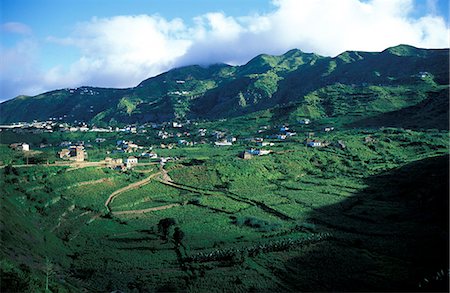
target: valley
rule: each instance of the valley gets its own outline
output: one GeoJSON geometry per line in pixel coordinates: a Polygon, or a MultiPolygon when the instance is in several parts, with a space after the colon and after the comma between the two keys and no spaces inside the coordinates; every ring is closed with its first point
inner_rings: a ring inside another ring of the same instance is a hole
{"type": "Polygon", "coordinates": [[[292,50],[281,56],[259,55],[243,66],[213,65],[209,67],[192,66],[175,69],[128,89],[83,88],[58,90],[33,97],[20,97],[0,104],[0,252],[1,286],[12,292],[44,292],[47,283],[51,292],[221,292],[374,291],[448,291],[449,120],[448,101],[448,50],[428,50],[402,45],[378,53],[346,52],[334,58],[292,50]]]}

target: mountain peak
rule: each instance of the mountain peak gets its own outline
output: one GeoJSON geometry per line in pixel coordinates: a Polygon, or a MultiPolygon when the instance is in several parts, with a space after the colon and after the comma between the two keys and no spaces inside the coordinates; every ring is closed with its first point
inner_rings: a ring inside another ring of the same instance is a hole
{"type": "Polygon", "coordinates": [[[422,49],[420,49],[410,45],[401,44],[396,46],[388,48],[381,53],[389,53],[393,55],[402,56],[413,56],[420,57],[427,53],[426,52],[426,51],[422,49]]]}

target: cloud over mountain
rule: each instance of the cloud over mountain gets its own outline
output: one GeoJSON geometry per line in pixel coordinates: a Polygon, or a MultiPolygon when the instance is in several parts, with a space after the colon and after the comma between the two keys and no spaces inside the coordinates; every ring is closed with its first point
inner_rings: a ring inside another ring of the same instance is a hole
{"type": "MultiPolygon", "coordinates": [[[[192,64],[208,64],[222,62],[240,65],[259,53],[280,54],[290,49],[295,48],[324,55],[335,55],[346,50],[378,51],[402,43],[428,48],[448,47],[448,28],[443,18],[437,15],[432,2],[429,14],[419,18],[413,18],[414,0],[372,0],[368,1],[352,0],[273,0],[274,11],[264,14],[243,15],[239,17],[228,16],[221,12],[213,12],[198,16],[189,25],[181,19],[168,20],[156,15],[117,16],[108,18],[94,18],[87,22],[79,23],[68,37],[48,37],[47,41],[56,46],[66,46],[79,49],[79,58],[69,66],[58,66],[45,71],[34,64],[36,72],[40,72],[38,79],[27,71],[17,75],[15,66],[1,66],[2,98],[9,98],[20,93],[37,94],[36,89],[45,90],[61,87],[88,85],[111,87],[123,87],[134,86],[142,80],[174,67],[192,64]]],[[[8,54],[16,54],[21,48],[17,46],[8,50],[8,54]]],[[[33,59],[33,52],[27,52],[26,58],[33,59]]]]}

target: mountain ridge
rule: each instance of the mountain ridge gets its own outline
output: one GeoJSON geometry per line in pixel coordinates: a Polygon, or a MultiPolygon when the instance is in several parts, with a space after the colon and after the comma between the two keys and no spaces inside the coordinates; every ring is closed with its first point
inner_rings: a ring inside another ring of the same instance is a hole
{"type": "MultiPolygon", "coordinates": [[[[176,68],[142,81],[135,87],[120,89],[89,87],[85,86],[73,89],[54,90],[34,96],[20,96],[0,104],[0,123],[37,120],[45,120],[52,117],[66,121],[84,121],[98,125],[153,122],[169,120],[200,119],[213,119],[240,116],[281,105],[293,103],[303,105],[308,104],[306,97],[316,91],[334,85],[341,84],[368,89],[372,86],[391,87],[403,87],[405,93],[409,91],[429,92],[448,85],[448,49],[423,49],[405,45],[400,45],[378,52],[346,51],[334,57],[326,57],[293,49],[281,55],[259,54],[243,65],[233,66],[221,63],[207,66],[193,65],[176,68]]],[[[422,101],[416,100],[403,106],[412,106],[422,101]]],[[[397,107],[387,107],[386,111],[397,111],[397,107]]],[[[329,103],[320,99],[320,103],[329,103]]]]}

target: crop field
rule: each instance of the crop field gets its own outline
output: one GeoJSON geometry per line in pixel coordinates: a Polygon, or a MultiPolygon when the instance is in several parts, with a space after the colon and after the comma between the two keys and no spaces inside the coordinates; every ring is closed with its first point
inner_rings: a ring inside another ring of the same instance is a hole
{"type": "MultiPolygon", "coordinates": [[[[1,168],[1,246],[3,279],[26,291],[42,291],[44,278],[50,272],[50,290],[57,292],[71,292],[84,288],[89,291],[165,292],[169,291],[210,292],[237,291],[284,291],[401,290],[438,290],[445,280],[440,277],[428,282],[446,268],[447,241],[442,241],[448,228],[445,220],[448,213],[448,133],[443,131],[417,131],[394,128],[376,130],[344,130],[316,135],[325,141],[345,140],[345,150],[332,145],[322,148],[306,148],[301,137],[275,143],[270,154],[245,160],[238,157],[240,151],[256,146],[253,142],[242,140],[232,146],[219,148],[208,144],[191,147],[177,147],[173,149],[153,148],[159,155],[179,158],[160,169],[154,165],[142,165],[132,170],[122,172],[102,167],[75,168],[51,165],[7,165],[1,168]],[[175,228],[183,232],[181,239],[175,236],[175,228]],[[163,222],[171,223],[163,229],[163,222]]],[[[2,154],[8,154],[10,150],[2,146],[2,154]]],[[[16,163],[25,162],[18,155],[16,163]]]]}

